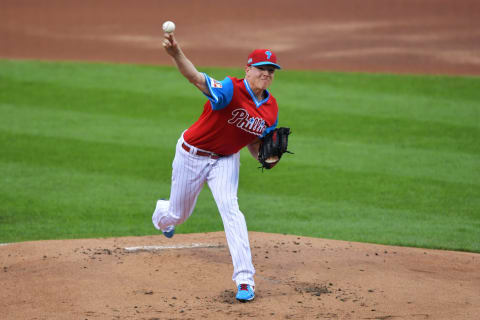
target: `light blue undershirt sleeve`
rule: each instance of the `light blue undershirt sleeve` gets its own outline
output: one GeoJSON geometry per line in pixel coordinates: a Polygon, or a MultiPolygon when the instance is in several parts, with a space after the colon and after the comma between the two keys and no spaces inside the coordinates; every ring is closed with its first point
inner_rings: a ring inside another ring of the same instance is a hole
{"type": "Polygon", "coordinates": [[[277,127],[278,121],[278,115],[277,113],[277,118],[275,122],[272,126],[266,128],[262,134],[261,138],[265,137],[265,135],[266,135],[277,127]]]}
{"type": "Polygon", "coordinates": [[[227,77],[223,80],[221,82],[214,79],[208,76],[207,74],[203,73],[208,89],[210,93],[209,95],[204,93],[211,103],[213,110],[219,110],[224,108],[231,102],[233,95],[233,83],[231,79],[227,77]]]}

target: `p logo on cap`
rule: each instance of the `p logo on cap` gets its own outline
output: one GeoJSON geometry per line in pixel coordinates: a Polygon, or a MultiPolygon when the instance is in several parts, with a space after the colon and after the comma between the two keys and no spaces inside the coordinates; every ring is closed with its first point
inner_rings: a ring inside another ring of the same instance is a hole
{"type": "Polygon", "coordinates": [[[255,49],[248,57],[247,62],[247,66],[252,66],[271,65],[278,69],[281,69],[280,65],[277,64],[277,58],[274,52],[270,50],[266,49],[255,49]]]}

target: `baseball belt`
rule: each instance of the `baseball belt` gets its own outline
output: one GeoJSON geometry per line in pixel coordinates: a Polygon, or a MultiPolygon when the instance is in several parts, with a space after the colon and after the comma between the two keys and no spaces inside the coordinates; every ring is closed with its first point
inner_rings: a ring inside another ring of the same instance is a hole
{"type": "MultiPolygon", "coordinates": [[[[194,155],[203,156],[209,157],[213,159],[218,159],[224,156],[211,152],[202,151],[197,149],[197,150],[194,154],[194,155]]],[[[190,153],[191,148],[184,143],[182,143],[182,148],[186,151],[190,153]]]]}

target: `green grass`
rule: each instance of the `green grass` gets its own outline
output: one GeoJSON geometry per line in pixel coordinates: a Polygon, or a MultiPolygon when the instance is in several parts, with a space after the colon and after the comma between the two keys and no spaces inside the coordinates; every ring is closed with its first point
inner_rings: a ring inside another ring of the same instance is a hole
{"type": "MultiPolygon", "coordinates": [[[[247,219],[249,230],[388,244],[480,252],[480,77],[419,76],[280,71],[271,89],[280,104],[279,126],[291,126],[290,148],[296,155],[286,155],[275,169],[262,173],[247,151],[243,150],[239,194],[240,206],[247,219]]],[[[21,61],[0,60],[0,243],[44,239],[101,237],[157,234],[150,222],[156,199],[169,195],[174,146],[180,134],[200,115],[205,98],[172,67],[21,61]]],[[[203,232],[224,230],[209,189],[202,190],[194,215],[177,229],[181,233],[203,232]]],[[[222,80],[226,74],[242,77],[242,69],[207,69],[200,69],[222,80]]]]}

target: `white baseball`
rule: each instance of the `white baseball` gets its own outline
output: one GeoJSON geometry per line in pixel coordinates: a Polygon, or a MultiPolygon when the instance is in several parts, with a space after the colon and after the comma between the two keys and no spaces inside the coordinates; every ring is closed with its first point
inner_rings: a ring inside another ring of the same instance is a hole
{"type": "Polygon", "coordinates": [[[163,23],[163,28],[164,32],[169,33],[170,33],[174,32],[175,28],[175,26],[174,22],[170,21],[167,21],[163,23]]]}

